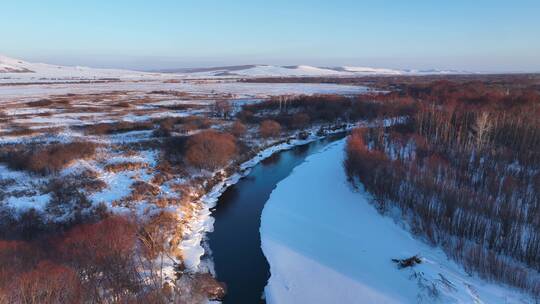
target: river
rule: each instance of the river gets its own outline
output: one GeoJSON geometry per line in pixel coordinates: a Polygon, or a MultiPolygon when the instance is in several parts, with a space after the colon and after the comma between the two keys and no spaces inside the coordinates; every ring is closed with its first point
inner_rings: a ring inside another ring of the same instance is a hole
{"type": "Polygon", "coordinates": [[[264,288],[270,275],[268,263],[261,249],[260,227],[262,210],[271,193],[278,183],[289,175],[295,167],[302,163],[307,157],[319,151],[332,142],[343,137],[342,134],[277,153],[255,166],[250,173],[236,184],[227,189],[220,198],[213,213],[215,219],[214,231],[208,235],[210,248],[213,258],[218,281],[226,282],[228,291],[223,303],[237,304],[242,303],[265,303],[262,297],[264,288]]]}

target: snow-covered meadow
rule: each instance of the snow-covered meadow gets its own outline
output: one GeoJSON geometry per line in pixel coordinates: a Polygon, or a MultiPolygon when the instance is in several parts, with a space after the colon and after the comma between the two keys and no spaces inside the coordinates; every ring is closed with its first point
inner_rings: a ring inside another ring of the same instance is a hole
{"type": "MultiPolygon", "coordinates": [[[[172,136],[182,137],[191,135],[201,130],[178,130],[186,123],[178,123],[178,119],[207,120],[206,128],[221,130],[227,129],[231,122],[214,116],[212,106],[219,100],[227,100],[232,106],[232,114],[239,110],[243,105],[258,102],[273,96],[327,94],[354,95],[369,91],[367,87],[330,84],[294,84],[247,83],[232,79],[204,79],[179,80],[173,75],[155,77],[150,74],[144,79],[122,78],[97,82],[65,81],[62,75],[48,72],[56,68],[46,65],[28,65],[23,62],[23,66],[36,70],[32,77],[47,75],[41,82],[31,77],[31,84],[18,82],[13,79],[27,73],[4,73],[0,86],[0,148],[30,151],[34,145],[39,148],[52,144],[68,144],[74,142],[90,142],[96,145],[96,153],[87,159],[76,159],[68,163],[59,171],[46,176],[24,171],[17,171],[12,167],[0,165],[0,208],[15,217],[34,211],[46,221],[57,223],[75,218],[75,211],[68,207],[52,212],[51,180],[58,179],[66,181],[88,200],[84,214],[102,206],[117,214],[134,214],[141,218],[148,218],[163,210],[171,211],[178,215],[178,231],[181,237],[176,246],[176,256],[181,256],[181,262],[191,271],[211,271],[211,266],[200,261],[205,252],[202,242],[205,233],[212,229],[209,208],[226,185],[233,183],[251,166],[278,150],[289,148],[298,143],[296,139],[289,143],[282,143],[283,138],[266,141],[257,140],[257,128],[250,129],[245,139],[252,149],[268,148],[242,166],[242,171],[223,180],[210,192],[202,189],[215,172],[193,172],[182,168],[164,169],[164,144],[167,140],[152,132],[159,129],[161,122],[167,119],[174,121],[172,136]],[[87,188],[74,185],[79,179],[81,183],[91,182],[95,187],[87,188]]],[[[174,264],[169,262],[164,270],[170,278],[174,277],[174,264]]],[[[309,140],[314,140],[319,126],[313,126],[309,140]]],[[[98,80],[101,74],[95,71],[83,69],[98,80]]],[[[69,76],[70,68],[59,68],[69,76]]]]}
{"type": "Polygon", "coordinates": [[[534,303],[533,299],[509,287],[487,282],[464,271],[462,267],[447,259],[442,250],[434,248],[415,238],[397,221],[379,214],[369,202],[370,196],[361,190],[353,189],[348,182],[343,166],[345,139],[328,146],[325,150],[308,158],[305,163],[297,167],[289,177],[279,183],[266,204],[262,214],[260,231],[263,251],[270,265],[271,277],[265,290],[266,302],[272,303],[534,303]],[[408,258],[415,255],[420,255],[422,263],[410,268],[399,269],[392,259],[408,258]]]}

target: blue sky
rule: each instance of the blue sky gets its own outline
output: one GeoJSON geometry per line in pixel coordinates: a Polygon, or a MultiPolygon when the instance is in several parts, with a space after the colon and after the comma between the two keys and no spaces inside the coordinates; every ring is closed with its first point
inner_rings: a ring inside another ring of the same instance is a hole
{"type": "Polygon", "coordinates": [[[260,63],[277,64],[308,64],[324,66],[353,65],[399,68],[449,68],[486,71],[540,71],[540,1],[524,0],[505,1],[493,0],[448,0],[370,1],[354,0],[265,0],[164,0],[158,1],[120,0],[69,1],[65,0],[2,0],[0,7],[0,53],[29,60],[45,61],[60,64],[147,69],[260,63]]]}

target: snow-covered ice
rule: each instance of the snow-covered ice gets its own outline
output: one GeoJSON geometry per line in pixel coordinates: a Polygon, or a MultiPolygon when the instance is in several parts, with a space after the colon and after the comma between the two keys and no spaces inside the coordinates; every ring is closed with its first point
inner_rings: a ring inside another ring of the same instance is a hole
{"type": "Polygon", "coordinates": [[[362,191],[354,190],[348,183],[343,167],[345,139],[330,145],[321,152],[308,157],[304,163],[294,169],[291,175],[279,183],[266,204],[262,214],[260,231],[263,251],[270,265],[271,275],[265,291],[267,303],[457,303],[534,303],[531,298],[512,288],[486,282],[465,272],[461,266],[447,259],[442,250],[431,247],[415,238],[391,218],[382,216],[368,203],[369,195],[362,191]],[[413,268],[398,269],[391,259],[396,258],[407,258],[417,254],[422,257],[423,262],[413,268]]]}

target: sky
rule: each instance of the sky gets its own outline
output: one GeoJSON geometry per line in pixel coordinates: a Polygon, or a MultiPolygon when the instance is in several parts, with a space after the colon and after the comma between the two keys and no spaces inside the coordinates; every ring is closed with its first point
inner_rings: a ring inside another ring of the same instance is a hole
{"type": "Polygon", "coordinates": [[[151,70],[171,68],[253,64],[340,66],[344,65],[395,68],[434,68],[476,71],[540,71],[540,1],[536,0],[447,0],[325,0],[153,0],[77,0],[3,0],[0,4],[0,54],[32,61],[69,65],[80,65],[151,70]]]}

